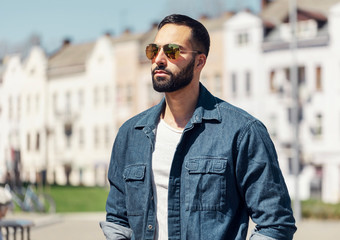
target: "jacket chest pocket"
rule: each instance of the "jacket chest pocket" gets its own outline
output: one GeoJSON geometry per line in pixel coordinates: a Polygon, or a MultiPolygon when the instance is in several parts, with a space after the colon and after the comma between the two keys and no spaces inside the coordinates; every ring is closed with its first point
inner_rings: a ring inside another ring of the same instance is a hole
{"type": "Polygon", "coordinates": [[[139,165],[132,165],[128,166],[124,169],[123,176],[125,182],[126,200],[127,214],[131,216],[137,216],[143,214],[146,207],[147,201],[147,194],[148,192],[146,188],[145,176],[146,166],[141,164],[139,165]]]}
{"type": "Polygon", "coordinates": [[[199,158],[189,159],[185,164],[186,171],[185,176],[185,199],[186,209],[191,211],[195,210],[200,211],[205,211],[209,210],[216,211],[221,210],[225,207],[226,189],[226,179],[225,175],[227,166],[227,159],[223,158],[205,157],[199,158]]]}

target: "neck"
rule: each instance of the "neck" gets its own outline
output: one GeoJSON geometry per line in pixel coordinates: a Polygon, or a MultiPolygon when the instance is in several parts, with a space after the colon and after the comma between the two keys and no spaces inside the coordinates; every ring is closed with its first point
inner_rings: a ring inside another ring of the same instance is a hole
{"type": "Polygon", "coordinates": [[[183,130],[190,119],[191,118],[196,106],[199,94],[199,83],[194,86],[188,86],[180,90],[173,92],[165,94],[166,102],[166,106],[162,117],[165,122],[174,128],[183,130]]]}

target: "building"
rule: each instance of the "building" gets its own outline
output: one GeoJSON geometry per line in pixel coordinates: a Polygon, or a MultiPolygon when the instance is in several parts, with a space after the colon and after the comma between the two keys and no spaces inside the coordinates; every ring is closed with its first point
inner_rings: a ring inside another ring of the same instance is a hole
{"type": "Polygon", "coordinates": [[[286,0],[277,0],[268,5],[259,17],[247,12],[238,13],[225,24],[225,37],[227,64],[229,74],[226,80],[229,91],[229,101],[248,110],[264,122],[274,140],[290,193],[294,196],[294,186],[292,167],[292,141],[294,134],[291,117],[293,108],[292,83],[290,79],[290,68],[296,60],[298,70],[300,113],[300,143],[301,153],[300,160],[301,168],[299,180],[300,197],[305,200],[312,197],[321,199],[327,202],[340,202],[340,55],[339,32],[337,28],[340,20],[340,1],[331,0],[325,1],[302,0],[297,2],[297,48],[293,53],[290,48],[290,44],[292,37],[288,11],[290,2],[286,0]]]}
{"type": "MultiPolygon", "coordinates": [[[[38,47],[34,47],[26,58],[19,55],[8,56],[4,59],[0,70],[0,181],[6,181],[6,170],[16,173],[20,168],[20,179],[24,181],[93,186],[106,184],[106,177],[113,141],[121,124],[132,116],[158,103],[163,96],[153,91],[150,73],[150,62],[145,56],[145,46],[153,41],[157,30],[154,25],[148,32],[137,34],[127,31],[119,36],[103,35],[93,42],[76,44],[67,41],[53,54],[48,56],[38,47]]],[[[289,48],[291,39],[288,0],[263,1],[265,8],[259,16],[246,11],[235,14],[227,13],[217,18],[210,19],[205,17],[201,19],[211,35],[211,49],[201,80],[206,87],[217,96],[248,111],[265,123],[277,149],[280,164],[290,192],[294,196],[294,178],[292,170],[292,147],[293,131],[291,117],[294,104],[292,100],[292,84],[290,78],[290,67],[295,60],[298,66],[300,107],[301,111],[300,128],[301,168],[299,180],[301,199],[318,198],[328,202],[340,202],[340,33],[336,30],[340,20],[340,0],[298,0],[297,49],[294,56],[289,48]]]]}

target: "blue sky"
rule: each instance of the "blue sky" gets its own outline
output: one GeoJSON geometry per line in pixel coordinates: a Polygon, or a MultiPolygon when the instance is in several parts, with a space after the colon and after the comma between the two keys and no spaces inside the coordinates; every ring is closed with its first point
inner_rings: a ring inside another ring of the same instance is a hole
{"type": "Polygon", "coordinates": [[[259,4],[260,0],[123,0],[53,0],[0,0],[0,45],[12,47],[21,44],[34,34],[40,37],[42,45],[47,49],[54,49],[58,48],[65,37],[69,38],[74,42],[92,41],[108,31],[116,35],[121,33],[124,29],[129,28],[133,31],[138,32],[145,31],[149,29],[152,23],[158,22],[165,16],[172,13],[180,13],[189,15],[196,18],[200,15],[205,14],[212,16],[216,15],[227,9],[232,10],[246,7],[256,12],[259,12],[259,4]]]}

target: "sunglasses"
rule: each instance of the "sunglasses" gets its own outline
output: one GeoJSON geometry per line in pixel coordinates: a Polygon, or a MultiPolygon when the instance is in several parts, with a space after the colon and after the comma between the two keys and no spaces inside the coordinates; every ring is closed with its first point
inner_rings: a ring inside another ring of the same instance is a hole
{"type": "Polygon", "coordinates": [[[201,52],[199,51],[183,50],[180,45],[174,44],[168,44],[161,46],[160,46],[156,44],[149,44],[146,48],[146,50],[145,50],[147,58],[150,60],[154,59],[157,55],[161,48],[163,48],[164,53],[168,59],[176,59],[178,58],[180,53],[189,52],[197,53],[201,54],[201,52]]]}

